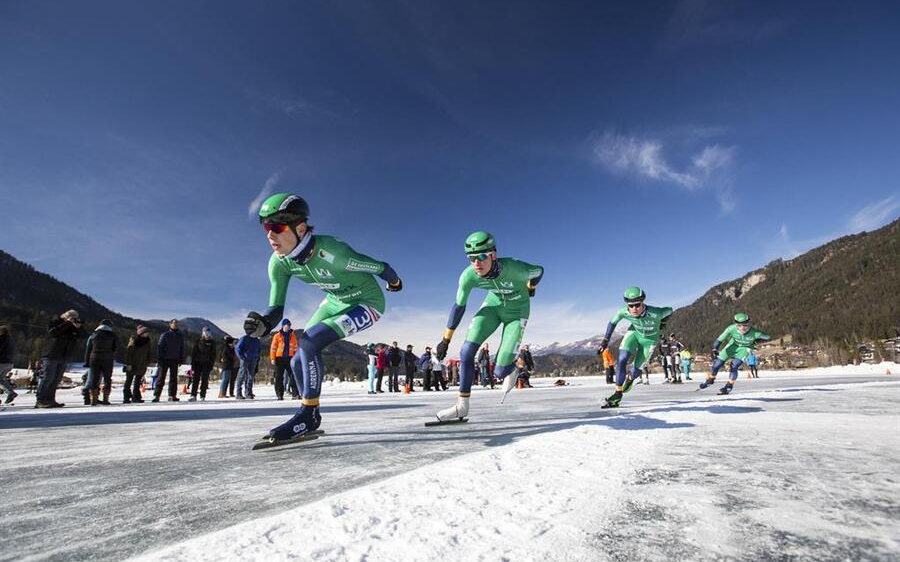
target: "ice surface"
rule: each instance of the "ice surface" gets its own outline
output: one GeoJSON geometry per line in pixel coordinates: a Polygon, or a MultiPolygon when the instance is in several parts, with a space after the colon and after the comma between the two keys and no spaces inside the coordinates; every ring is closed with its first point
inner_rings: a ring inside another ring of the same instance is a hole
{"type": "Polygon", "coordinates": [[[0,479],[6,492],[0,511],[5,537],[0,560],[117,560],[144,553],[147,559],[196,560],[434,560],[446,555],[458,560],[652,560],[733,558],[751,560],[778,558],[882,560],[900,557],[900,416],[900,385],[891,377],[833,371],[741,379],[731,397],[694,392],[694,385],[634,387],[620,411],[599,411],[598,400],[611,390],[597,378],[571,379],[572,386],[554,387],[539,379],[535,389],[513,391],[504,407],[497,406],[499,391],[475,389],[469,424],[427,429],[421,424],[455,399],[454,392],[365,396],[353,384],[330,387],[323,394],[324,439],[290,448],[251,453],[252,443],[292,412],[296,403],[273,401],[270,388],[260,390],[269,398],[246,404],[232,401],[30,410],[26,400],[0,414],[0,479]]]}

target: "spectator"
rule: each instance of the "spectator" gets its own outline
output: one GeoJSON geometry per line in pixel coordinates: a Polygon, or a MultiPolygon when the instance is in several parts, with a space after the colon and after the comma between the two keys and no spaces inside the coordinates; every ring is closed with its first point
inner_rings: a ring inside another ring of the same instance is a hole
{"type": "Polygon", "coordinates": [[[377,353],[374,344],[370,343],[366,346],[367,358],[368,386],[368,394],[372,395],[376,394],[375,387],[375,378],[377,369],[376,365],[377,361],[377,353]]]}
{"type": "Polygon", "coordinates": [[[385,351],[385,346],[382,344],[378,344],[376,351],[376,372],[377,376],[376,391],[378,393],[383,393],[382,386],[382,382],[384,374],[388,367],[387,355],[385,351]]]}
{"type": "Polygon", "coordinates": [[[299,393],[291,365],[291,361],[298,349],[298,340],[292,329],[291,321],[286,318],[281,321],[281,329],[273,335],[270,347],[270,361],[274,368],[274,379],[276,396],[277,400],[283,400],[285,389],[289,389],[293,399],[299,399],[299,393]]]}
{"type": "Polygon", "coordinates": [[[683,373],[686,380],[692,380],[690,376],[692,364],[692,355],[690,351],[686,349],[683,349],[680,355],[683,373]]]}
{"type": "Polygon", "coordinates": [[[141,392],[141,385],[150,360],[150,340],[147,328],[142,325],[137,325],[135,334],[130,338],[126,348],[125,357],[125,369],[126,377],[123,392],[125,404],[132,403],[143,403],[141,392]]]}
{"type": "Polygon", "coordinates": [[[530,347],[528,345],[524,345],[520,352],[521,357],[525,360],[525,367],[529,372],[533,372],[535,368],[533,357],[530,351],[530,347]]]}
{"type": "Polygon", "coordinates": [[[409,392],[414,392],[414,381],[417,368],[416,366],[418,359],[413,352],[413,345],[407,345],[406,350],[403,356],[403,360],[405,368],[405,384],[409,392]]]}
{"type": "Polygon", "coordinates": [[[453,359],[448,361],[448,367],[450,382],[450,386],[459,386],[459,373],[460,359],[453,359]]]}
{"type": "Polygon", "coordinates": [[[425,351],[419,360],[419,367],[423,372],[423,387],[425,391],[431,391],[433,366],[432,361],[431,347],[426,347],[425,351]]]}
{"type": "Polygon", "coordinates": [[[401,352],[396,341],[394,341],[389,349],[387,354],[389,373],[389,392],[400,392],[399,385],[399,375],[401,360],[401,352]]]}
{"type": "Polygon", "coordinates": [[[39,382],[43,375],[43,361],[39,359],[29,364],[30,378],[27,393],[36,393],[39,382]]]}
{"type": "Polygon", "coordinates": [[[758,359],[755,353],[751,352],[748,356],[746,361],[750,371],[748,374],[748,378],[758,378],[758,359]]]}
{"type": "Polygon", "coordinates": [[[447,390],[447,385],[443,375],[443,365],[441,361],[437,359],[436,355],[432,355],[432,379],[434,390],[437,391],[447,390]]]}
{"type": "Polygon", "coordinates": [[[228,396],[234,398],[234,390],[236,378],[236,370],[238,365],[238,361],[235,350],[235,339],[226,335],[224,339],[224,344],[220,358],[221,364],[221,379],[218,398],[226,398],[226,390],[228,390],[228,396]]]}
{"type": "Polygon", "coordinates": [[[530,383],[530,376],[533,372],[535,367],[533,358],[528,345],[524,345],[521,350],[519,355],[524,360],[525,374],[523,378],[525,386],[529,388],[533,387],[530,383]]]}
{"type": "Polygon", "coordinates": [[[517,357],[515,365],[516,387],[520,384],[524,387],[530,388],[531,386],[529,382],[529,372],[527,368],[527,363],[524,357],[521,354],[517,357]]]}
{"type": "Polygon", "coordinates": [[[166,380],[167,373],[169,374],[168,395],[168,401],[180,401],[177,396],[178,384],[178,370],[180,365],[184,363],[185,355],[185,346],[182,332],[179,331],[177,318],[169,321],[169,330],[162,334],[157,345],[158,367],[156,384],[154,390],[154,397],[151,402],[159,402],[166,380]]]}
{"type": "Polygon", "coordinates": [[[237,355],[240,361],[239,366],[239,372],[237,382],[237,394],[236,398],[240,400],[247,399],[254,399],[253,388],[253,384],[260,356],[260,339],[249,335],[245,335],[240,338],[237,343],[236,348],[237,355]]]}
{"type": "Polygon", "coordinates": [[[111,320],[104,319],[87,340],[85,351],[84,366],[88,368],[87,376],[82,391],[85,405],[97,406],[97,404],[110,405],[109,400],[112,371],[118,346],[118,338],[112,328],[111,320]],[[103,395],[99,400],[99,389],[102,379],[103,395]]]}
{"type": "Polygon", "coordinates": [[[669,357],[668,361],[672,372],[672,382],[678,384],[682,384],[680,369],[680,352],[684,349],[684,345],[677,340],[675,332],[669,335],[668,349],[669,353],[669,357]]]}
{"type": "Polygon", "coordinates": [[[615,359],[607,346],[602,352],[602,362],[605,373],[607,384],[615,384],[615,359]]]}
{"type": "Polygon", "coordinates": [[[0,384],[6,392],[5,404],[11,404],[17,395],[13,387],[6,375],[13,369],[14,343],[11,337],[7,326],[0,326],[0,384]]]}
{"type": "Polygon", "coordinates": [[[670,383],[674,382],[674,373],[672,372],[670,363],[669,340],[662,335],[656,348],[658,362],[663,366],[665,377],[664,383],[670,383]]]}
{"type": "Polygon", "coordinates": [[[193,371],[193,377],[191,383],[191,396],[189,401],[196,401],[199,387],[200,400],[205,401],[208,388],[209,377],[216,359],[216,346],[211,333],[208,327],[202,327],[201,337],[195,344],[192,350],[191,357],[191,367],[193,371]]]}
{"type": "Polygon", "coordinates": [[[493,377],[490,371],[490,354],[488,345],[486,342],[479,352],[477,359],[481,374],[481,383],[483,388],[489,384],[492,389],[494,388],[494,382],[493,377]]]}
{"type": "Polygon", "coordinates": [[[61,407],[65,405],[56,401],[56,391],[65,371],[68,360],[74,350],[75,342],[85,335],[82,326],[82,322],[77,312],[73,310],[69,310],[50,323],[48,330],[49,339],[43,356],[44,374],[38,387],[35,408],[56,408],[61,407]]]}

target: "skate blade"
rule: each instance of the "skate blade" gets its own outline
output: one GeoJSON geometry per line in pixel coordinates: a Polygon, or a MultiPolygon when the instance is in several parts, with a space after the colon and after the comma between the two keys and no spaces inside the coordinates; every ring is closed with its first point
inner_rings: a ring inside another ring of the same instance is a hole
{"type": "Polygon", "coordinates": [[[605,402],[605,403],[601,405],[601,409],[609,409],[618,408],[621,406],[617,405],[613,405],[607,402],[605,402]]]}
{"type": "Polygon", "coordinates": [[[429,422],[425,422],[425,427],[430,427],[444,425],[464,423],[468,421],[468,418],[459,418],[459,419],[443,421],[439,420],[429,422]]]}
{"type": "MultiPolygon", "coordinates": [[[[304,435],[304,436],[319,435],[324,434],[324,430],[314,430],[304,435]]],[[[269,434],[266,434],[259,439],[262,441],[267,441],[270,439],[269,434]]]]}
{"type": "Polygon", "coordinates": [[[302,436],[286,440],[278,441],[272,439],[267,436],[264,440],[253,445],[252,450],[260,450],[284,446],[315,440],[325,433],[323,430],[316,430],[302,436]]]}

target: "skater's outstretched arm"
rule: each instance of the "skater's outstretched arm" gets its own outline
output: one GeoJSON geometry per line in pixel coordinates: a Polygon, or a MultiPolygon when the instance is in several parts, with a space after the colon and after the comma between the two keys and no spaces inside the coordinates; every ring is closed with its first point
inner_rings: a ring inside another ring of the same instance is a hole
{"type": "Polygon", "coordinates": [[[471,292],[477,281],[476,274],[468,268],[460,275],[455,303],[451,308],[446,328],[441,342],[436,345],[436,355],[439,360],[443,360],[446,356],[450,342],[456,329],[459,325],[465,313],[467,301],[471,292]]]}
{"type": "Polygon", "coordinates": [[[609,322],[604,336],[601,338],[600,345],[600,352],[602,353],[608,346],[616,326],[623,318],[625,314],[625,310],[620,310],[609,322]]]}

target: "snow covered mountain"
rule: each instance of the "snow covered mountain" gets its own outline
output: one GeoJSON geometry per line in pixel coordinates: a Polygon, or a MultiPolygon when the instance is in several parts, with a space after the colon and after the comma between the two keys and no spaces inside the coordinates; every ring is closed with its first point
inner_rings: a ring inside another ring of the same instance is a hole
{"type": "Polygon", "coordinates": [[[592,337],[574,342],[568,343],[555,342],[551,344],[543,346],[537,345],[531,345],[530,349],[533,355],[538,356],[544,356],[553,354],[570,355],[578,356],[579,355],[595,355],[597,351],[602,335],[597,335],[592,337]]]}

